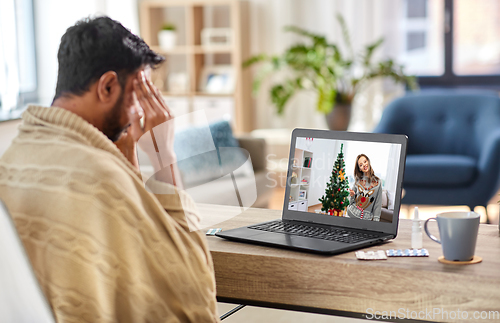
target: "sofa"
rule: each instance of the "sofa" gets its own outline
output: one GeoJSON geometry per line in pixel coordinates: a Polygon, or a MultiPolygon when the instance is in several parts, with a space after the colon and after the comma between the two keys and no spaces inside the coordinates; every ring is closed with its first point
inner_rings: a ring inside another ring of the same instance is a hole
{"type": "Polygon", "coordinates": [[[403,185],[406,193],[401,203],[410,204],[447,205],[468,205],[472,210],[476,206],[486,206],[498,191],[500,183],[500,99],[497,93],[488,91],[471,91],[441,90],[409,94],[390,103],[384,111],[380,122],[373,132],[395,134],[404,134],[408,136],[407,157],[403,185]]]}
{"type": "MultiPolygon", "coordinates": [[[[268,205],[272,189],[272,182],[267,175],[266,144],[264,139],[254,138],[249,135],[234,137],[229,122],[225,121],[219,121],[204,127],[192,127],[176,132],[174,146],[185,190],[191,195],[196,203],[266,208],[268,205]]],[[[139,149],[138,149],[141,172],[144,178],[152,176],[153,169],[147,156],[139,149]]]]}

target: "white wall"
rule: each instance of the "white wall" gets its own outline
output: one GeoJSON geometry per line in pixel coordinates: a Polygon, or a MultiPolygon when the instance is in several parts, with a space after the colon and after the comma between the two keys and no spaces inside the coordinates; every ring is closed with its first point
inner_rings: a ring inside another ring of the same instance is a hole
{"type": "Polygon", "coordinates": [[[314,154],[312,174],[311,175],[311,185],[309,193],[309,206],[311,206],[320,203],[318,199],[324,195],[328,183],[336,160],[337,155],[340,151],[340,141],[322,140],[316,139],[311,147],[314,154]]]}
{"type": "Polygon", "coordinates": [[[337,155],[340,151],[340,142],[335,140],[321,139],[316,138],[307,146],[305,138],[301,138],[297,138],[296,148],[306,150],[313,153],[313,161],[311,169],[310,185],[307,198],[309,207],[320,203],[318,199],[325,194],[326,187],[332,172],[333,167],[336,160],[337,155]]]}

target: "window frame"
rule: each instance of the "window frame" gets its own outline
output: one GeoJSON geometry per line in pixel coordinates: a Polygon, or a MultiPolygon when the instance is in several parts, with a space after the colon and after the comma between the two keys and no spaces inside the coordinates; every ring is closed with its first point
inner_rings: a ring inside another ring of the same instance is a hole
{"type": "Polygon", "coordinates": [[[453,54],[454,46],[453,42],[454,30],[454,0],[444,0],[445,9],[444,12],[445,16],[444,18],[445,24],[444,29],[444,71],[443,75],[437,76],[417,76],[420,87],[424,88],[429,87],[476,87],[493,89],[497,90],[500,89],[500,74],[482,75],[456,75],[453,71],[453,54]]]}

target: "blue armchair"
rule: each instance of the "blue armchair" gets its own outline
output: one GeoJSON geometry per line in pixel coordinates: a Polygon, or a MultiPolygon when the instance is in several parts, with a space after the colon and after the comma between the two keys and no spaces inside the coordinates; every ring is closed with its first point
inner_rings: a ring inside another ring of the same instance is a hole
{"type": "Polygon", "coordinates": [[[451,90],[423,92],[406,96],[395,100],[387,106],[378,125],[373,132],[381,133],[406,134],[408,138],[407,158],[403,186],[406,192],[402,202],[406,204],[450,205],[467,205],[472,209],[476,206],[486,206],[488,202],[496,193],[500,185],[500,98],[496,93],[484,91],[462,92],[451,90]]]}

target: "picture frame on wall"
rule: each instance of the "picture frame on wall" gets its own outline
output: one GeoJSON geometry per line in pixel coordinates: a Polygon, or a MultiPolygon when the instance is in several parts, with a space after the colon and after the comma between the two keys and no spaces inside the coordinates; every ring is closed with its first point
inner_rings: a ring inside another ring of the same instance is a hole
{"type": "Polygon", "coordinates": [[[234,92],[234,68],[230,65],[210,65],[204,67],[200,79],[200,88],[202,92],[214,94],[229,94],[234,92]]]}

